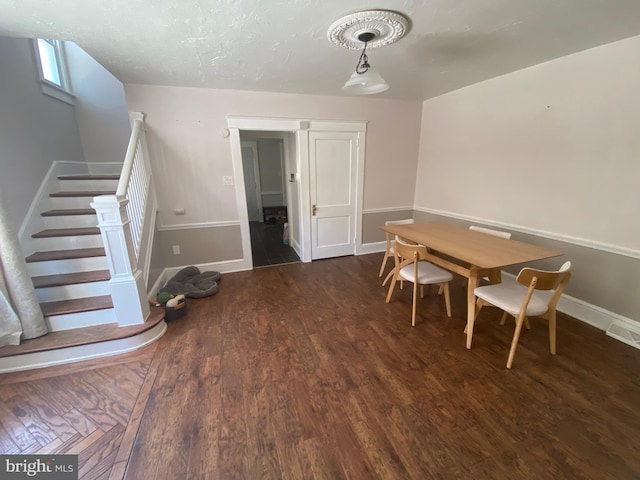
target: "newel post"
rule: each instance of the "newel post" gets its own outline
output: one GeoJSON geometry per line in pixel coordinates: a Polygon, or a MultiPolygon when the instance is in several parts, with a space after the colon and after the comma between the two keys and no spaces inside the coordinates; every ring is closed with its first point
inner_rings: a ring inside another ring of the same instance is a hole
{"type": "Polygon", "coordinates": [[[137,268],[137,261],[135,256],[126,207],[128,201],[125,197],[112,195],[95,197],[91,206],[96,212],[110,272],[111,278],[109,282],[110,290],[118,324],[122,326],[144,323],[150,311],[144,284],[143,272],[137,268]]]}

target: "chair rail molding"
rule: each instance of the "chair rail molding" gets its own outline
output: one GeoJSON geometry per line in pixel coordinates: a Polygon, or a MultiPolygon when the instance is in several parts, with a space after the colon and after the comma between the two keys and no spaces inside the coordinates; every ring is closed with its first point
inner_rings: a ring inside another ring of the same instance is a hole
{"type": "Polygon", "coordinates": [[[481,218],[444,211],[419,207],[414,207],[414,210],[426,213],[477,223],[520,232],[545,238],[603,251],[636,259],[640,259],[640,250],[619,246],[582,238],[540,230],[503,222],[497,222],[481,218]]]}

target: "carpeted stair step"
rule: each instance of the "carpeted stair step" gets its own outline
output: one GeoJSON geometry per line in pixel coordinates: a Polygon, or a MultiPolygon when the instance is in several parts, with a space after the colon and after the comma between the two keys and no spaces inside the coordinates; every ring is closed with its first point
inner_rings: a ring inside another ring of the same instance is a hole
{"type": "Polygon", "coordinates": [[[80,258],[106,256],[104,248],[97,248],[71,249],[65,250],[59,250],[36,252],[25,259],[27,263],[41,262],[55,260],[63,260],[80,258]]]}
{"type": "Polygon", "coordinates": [[[110,295],[102,295],[104,296],[99,296],[49,302],[42,303],[40,304],[43,314],[48,317],[52,316],[86,312],[113,308],[112,300],[110,295]]]}
{"type": "Polygon", "coordinates": [[[85,209],[58,209],[42,212],[40,215],[45,217],[62,216],[90,215],[94,215],[96,214],[95,210],[91,208],[85,209]]]}
{"type": "Polygon", "coordinates": [[[72,285],[76,284],[97,282],[110,280],[110,274],[109,270],[94,270],[96,271],[79,272],[64,274],[49,275],[33,277],[32,280],[35,288],[41,288],[61,286],[72,285]]]}
{"type": "Polygon", "coordinates": [[[115,195],[116,191],[93,190],[95,191],[63,191],[51,193],[48,195],[53,198],[64,198],[87,197],[94,197],[104,195],[115,195]]]}
{"type": "Polygon", "coordinates": [[[60,180],[119,180],[120,176],[119,174],[80,174],[78,175],[62,175],[56,176],[60,180]]]}
{"type": "Polygon", "coordinates": [[[47,238],[56,237],[75,236],[98,235],[100,234],[100,229],[97,227],[86,227],[82,228],[76,228],[54,229],[49,229],[41,231],[32,235],[33,238],[47,238]]]}

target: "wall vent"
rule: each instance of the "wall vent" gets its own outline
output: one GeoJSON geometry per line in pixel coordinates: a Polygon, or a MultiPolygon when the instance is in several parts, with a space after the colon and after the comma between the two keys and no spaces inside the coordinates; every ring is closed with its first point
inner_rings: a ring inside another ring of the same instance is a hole
{"type": "Polygon", "coordinates": [[[640,326],[633,325],[627,322],[616,320],[609,327],[606,332],[607,335],[618,340],[634,347],[640,349],[640,326]]]}

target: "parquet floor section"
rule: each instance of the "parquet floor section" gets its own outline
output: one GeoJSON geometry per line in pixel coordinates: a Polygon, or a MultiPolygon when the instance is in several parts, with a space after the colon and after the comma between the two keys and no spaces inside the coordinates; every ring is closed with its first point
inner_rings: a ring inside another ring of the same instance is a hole
{"type": "Polygon", "coordinates": [[[532,318],[532,330],[523,332],[512,371],[504,368],[514,325],[499,326],[499,311],[484,309],[477,323],[472,350],[465,350],[465,290],[452,282],[453,318],[446,318],[442,299],[432,290],[419,302],[417,325],[411,328],[411,289],[397,289],[389,305],[377,276],[382,254],[376,254],[270,267],[224,275],[217,295],[189,302],[187,317],[169,323],[168,333],[138,358],[113,359],[54,376],[0,378],[1,424],[0,449],[44,449],[43,443],[80,452],[81,478],[143,479],[477,479],[640,479],[640,377],[638,370],[640,351],[614,340],[586,324],[564,316],[558,321],[558,356],[549,356],[546,325],[532,318]]]}
{"type": "Polygon", "coordinates": [[[79,478],[87,480],[109,478],[127,426],[129,422],[141,388],[145,380],[156,346],[151,345],[136,352],[102,359],[24,372],[0,375],[0,454],[78,454],[79,478]]]}

